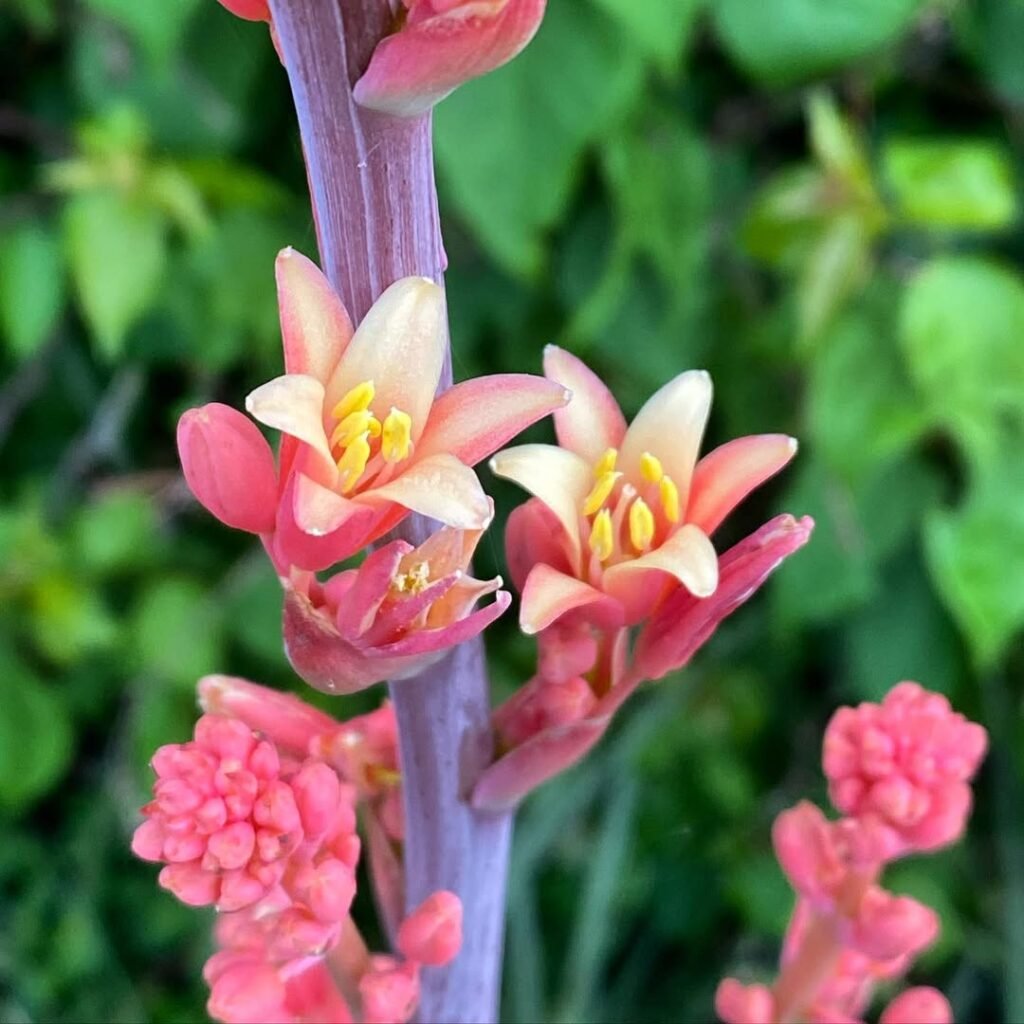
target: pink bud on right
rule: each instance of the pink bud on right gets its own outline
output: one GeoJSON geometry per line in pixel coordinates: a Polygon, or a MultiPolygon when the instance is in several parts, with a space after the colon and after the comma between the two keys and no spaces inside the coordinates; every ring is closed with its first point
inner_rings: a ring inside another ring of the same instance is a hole
{"type": "Polygon", "coordinates": [[[274,457],[268,443],[254,423],[238,411],[219,403],[212,403],[183,413],[177,428],[177,446],[186,481],[193,494],[204,507],[228,526],[258,534],[268,533],[274,529],[277,506],[277,484],[274,457]]]}
{"type": "Polygon", "coordinates": [[[449,891],[442,890],[432,894],[404,920],[399,930],[397,941],[398,948],[407,959],[428,966],[445,966],[456,956],[462,944],[462,904],[458,897],[449,891]]]}

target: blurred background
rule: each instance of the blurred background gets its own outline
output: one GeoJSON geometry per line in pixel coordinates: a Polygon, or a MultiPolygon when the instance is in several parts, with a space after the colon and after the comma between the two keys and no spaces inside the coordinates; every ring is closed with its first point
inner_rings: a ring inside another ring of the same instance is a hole
{"type": "MultiPolygon", "coordinates": [[[[749,432],[787,431],[803,442],[797,462],[726,525],[726,544],[781,510],[816,516],[814,541],[714,638],[684,675],[646,689],[587,763],[534,796],[520,814],[511,883],[505,1021],[707,1021],[719,977],[771,975],[792,899],[770,850],[772,817],[804,795],[825,803],[819,763],[821,730],[837,704],[878,698],[899,678],[917,678],[990,727],[997,748],[984,769],[969,840],[938,856],[900,863],[886,878],[941,912],[943,936],[912,974],[949,992],[960,1021],[1024,1020],[1024,830],[1022,826],[1024,558],[1024,243],[1020,222],[1024,132],[1024,0],[554,0],[537,41],[512,65],[446,100],[436,117],[456,374],[538,369],[545,342],[565,344],[596,366],[629,410],[682,368],[708,367],[717,387],[708,444],[749,432]]],[[[180,480],[172,435],[182,409],[212,399],[239,405],[249,389],[281,371],[271,261],[284,244],[316,254],[287,82],[262,27],[235,20],[211,0],[5,0],[0,10],[0,860],[0,1021],[202,1021],[209,920],[156,888],[155,869],[129,856],[129,834],[150,782],[146,762],[155,746],[190,734],[196,677],[215,669],[292,687],[279,643],[279,588],[257,544],[202,515],[180,480]]],[[[531,674],[533,647],[506,617],[488,639],[496,700],[531,674]]],[[[500,522],[484,545],[482,570],[501,568],[500,522]]],[[[331,705],[342,716],[372,706],[380,692],[331,705]]],[[[486,478],[505,514],[522,496],[486,478]]]]}

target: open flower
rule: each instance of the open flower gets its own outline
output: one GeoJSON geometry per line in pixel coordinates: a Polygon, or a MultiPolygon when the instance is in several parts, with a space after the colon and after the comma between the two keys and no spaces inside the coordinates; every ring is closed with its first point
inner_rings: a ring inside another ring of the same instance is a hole
{"type": "Polygon", "coordinates": [[[286,373],[255,390],[245,404],[255,419],[282,432],[276,486],[271,486],[272,461],[265,440],[223,405],[187,411],[179,430],[179,450],[186,477],[199,501],[227,524],[260,533],[282,578],[294,567],[318,572],[361,550],[415,511],[458,529],[480,530],[490,521],[491,507],[471,467],[527,426],[567,402],[565,387],[536,376],[516,374],[483,377],[461,383],[435,399],[445,353],[446,328],[443,290],[425,278],[404,278],[387,289],[354,332],[346,310],[316,265],[288,248],[279,255],[276,268],[286,373]]]}
{"type": "Polygon", "coordinates": [[[354,94],[357,102],[368,108],[401,116],[413,116],[424,113],[463,82],[494,70],[515,57],[535,35],[543,17],[547,0],[405,0],[394,31],[377,45],[365,75],[356,83],[354,94]]]}
{"type": "Polygon", "coordinates": [[[328,693],[351,693],[385,679],[396,680],[417,674],[440,657],[449,648],[478,634],[507,608],[511,595],[501,589],[501,577],[481,582],[468,574],[468,566],[482,531],[461,531],[446,526],[417,548],[400,539],[373,551],[358,569],[343,571],[321,585],[308,573],[296,573],[285,594],[284,637],[286,651],[295,671],[309,684],[328,693]],[[474,610],[479,599],[494,592],[497,598],[490,605],[474,610]]]}
{"type": "Polygon", "coordinates": [[[571,612],[629,626],[647,617],[667,595],[680,586],[699,599],[713,595],[719,580],[718,558],[708,537],[741,499],[788,463],[796,452],[796,441],[783,435],[750,436],[730,442],[696,461],[713,396],[709,375],[701,370],[682,373],[662,388],[645,404],[629,428],[614,398],[599,378],[576,357],[551,345],[545,352],[545,375],[572,390],[572,403],[554,414],[559,446],[533,444],[507,449],[491,459],[492,471],[523,486],[546,508],[542,511],[529,502],[508,534],[509,562],[527,571],[522,588],[521,627],[528,633],[537,633],[571,612]]]}

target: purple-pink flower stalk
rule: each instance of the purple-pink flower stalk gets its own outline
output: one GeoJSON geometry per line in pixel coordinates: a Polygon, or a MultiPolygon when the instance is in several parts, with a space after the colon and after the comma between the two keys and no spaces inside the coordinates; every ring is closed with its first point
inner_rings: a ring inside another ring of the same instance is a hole
{"type": "MultiPolygon", "coordinates": [[[[716,995],[716,1010],[726,1024],[780,1024],[799,1020],[818,1024],[859,1024],[879,981],[903,976],[913,961],[939,935],[938,915],[918,901],[886,891],[877,881],[887,863],[907,854],[928,852],[956,841],[963,834],[972,802],[970,783],[987,749],[986,730],[952,710],[947,699],[909,681],[896,685],[881,703],[837,710],[825,732],[823,763],[834,805],[847,816],[832,822],[815,806],[805,801],[777,816],[772,837],[778,861],[798,896],[784,944],[779,977],[773,986],[724,979],[716,995]]],[[[912,988],[893,1000],[881,1016],[880,1024],[949,1024],[953,1017],[947,1000],[932,988],[912,988]]]]}

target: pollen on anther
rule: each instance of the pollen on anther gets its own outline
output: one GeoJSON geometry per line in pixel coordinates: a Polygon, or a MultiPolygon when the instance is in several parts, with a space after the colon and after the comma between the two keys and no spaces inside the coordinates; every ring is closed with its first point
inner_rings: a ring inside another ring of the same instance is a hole
{"type": "Polygon", "coordinates": [[[664,471],[660,460],[655,456],[645,450],[640,457],[640,470],[644,480],[649,483],[656,484],[660,482],[664,476],[664,471]]]}
{"type": "Polygon", "coordinates": [[[617,449],[613,448],[608,448],[596,462],[593,467],[593,476],[598,480],[607,474],[615,470],[618,453],[617,449]]]}
{"type": "Polygon", "coordinates": [[[636,551],[641,552],[648,550],[654,537],[655,527],[655,522],[653,514],[645,501],[638,497],[633,503],[629,511],[629,530],[631,543],[636,551]]]}
{"type": "Polygon", "coordinates": [[[680,503],[678,489],[669,476],[663,476],[659,485],[661,505],[667,520],[672,523],[678,522],[680,518],[680,503]]]}
{"type": "Polygon", "coordinates": [[[589,539],[589,545],[594,555],[602,562],[610,558],[614,550],[614,537],[611,514],[608,509],[602,509],[594,519],[589,539]]]}
{"type": "Polygon", "coordinates": [[[598,478],[590,492],[584,501],[583,509],[584,515],[591,515],[599,510],[607,500],[614,488],[616,482],[623,474],[613,471],[608,471],[598,478]]]}

